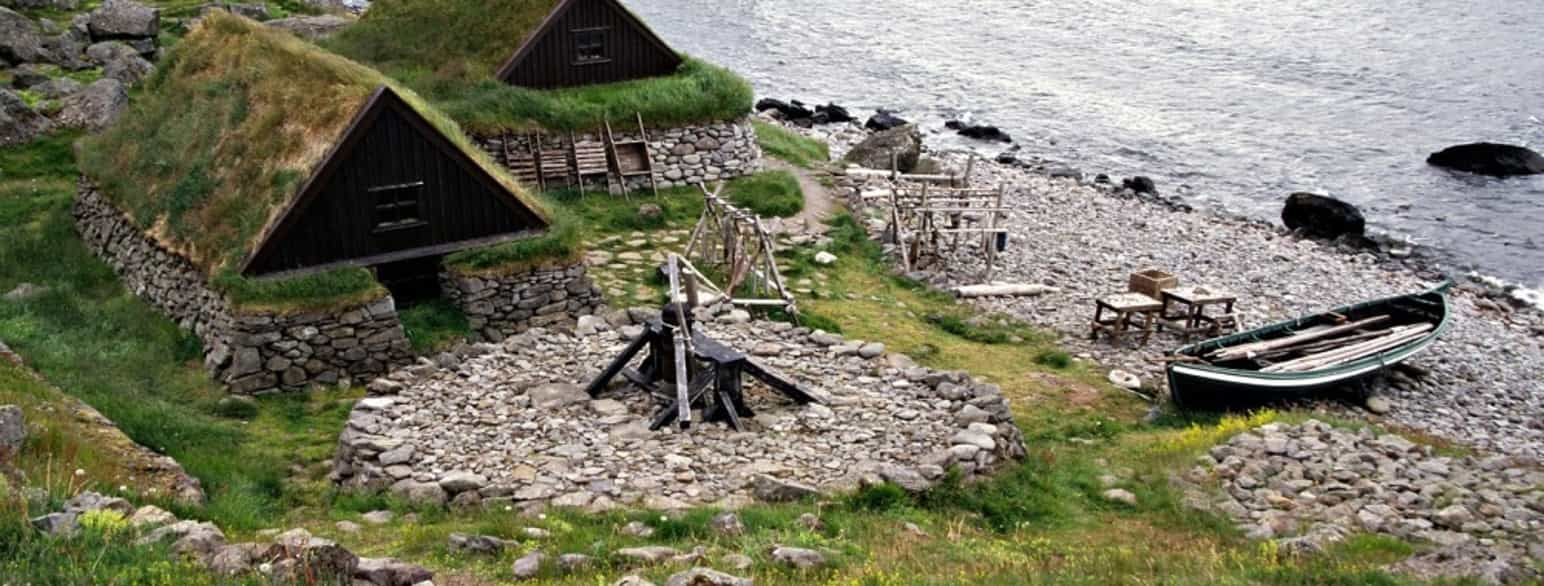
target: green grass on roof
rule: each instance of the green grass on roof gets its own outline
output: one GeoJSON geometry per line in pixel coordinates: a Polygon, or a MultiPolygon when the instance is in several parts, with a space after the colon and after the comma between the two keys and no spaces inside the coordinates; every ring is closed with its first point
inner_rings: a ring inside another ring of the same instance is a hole
{"type": "Polygon", "coordinates": [[[594,130],[609,121],[617,131],[634,128],[637,115],[650,127],[660,128],[736,119],[750,112],[754,94],[748,83],[729,70],[687,57],[675,75],[609,84],[550,90],[536,90],[508,85],[490,78],[472,83],[455,80],[437,80],[408,73],[400,75],[471,132],[487,133],[544,129],[566,131],[594,130]]]}
{"type": "Polygon", "coordinates": [[[630,127],[638,113],[650,127],[666,127],[739,118],[750,111],[754,92],[745,80],[725,69],[686,57],[674,75],[611,84],[552,90],[536,90],[511,86],[494,78],[497,69],[512,56],[558,2],[554,0],[381,0],[357,23],[324,41],[327,47],[360,62],[368,63],[415,88],[465,127],[473,132],[526,131],[541,128],[560,131],[597,129],[606,121],[630,127]]]}
{"type": "Polygon", "coordinates": [[[390,87],[493,176],[540,214],[546,210],[465,138],[455,123],[426,105],[425,101],[376,71],[281,32],[237,16],[215,10],[184,38],[160,65],[128,112],[104,134],[84,140],[80,163],[84,173],[98,183],[104,195],[165,246],[185,256],[213,276],[237,266],[255,249],[267,229],[318,167],[372,93],[383,84],[390,87]]]}
{"type": "Polygon", "coordinates": [[[490,77],[521,46],[558,4],[560,0],[377,0],[356,24],[336,34],[328,44],[353,58],[387,70],[425,69],[445,78],[477,79],[490,77]]]}

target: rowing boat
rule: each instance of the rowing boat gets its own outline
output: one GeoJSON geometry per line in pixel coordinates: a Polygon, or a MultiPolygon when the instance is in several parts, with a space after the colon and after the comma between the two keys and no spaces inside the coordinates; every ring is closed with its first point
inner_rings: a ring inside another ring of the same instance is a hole
{"type": "Polygon", "coordinates": [[[1166,370],[1172,398],[1180,409],[1215,410],[1249,408],[1286,400],[1299,399],[1351,386],[1430,347],[1450,326],[1450,312],[1446,294],[1452,283],[1446,283],[1425,292],[1362,302],[1228,336],[1203,341],[1176,350],[1166,370]]]}

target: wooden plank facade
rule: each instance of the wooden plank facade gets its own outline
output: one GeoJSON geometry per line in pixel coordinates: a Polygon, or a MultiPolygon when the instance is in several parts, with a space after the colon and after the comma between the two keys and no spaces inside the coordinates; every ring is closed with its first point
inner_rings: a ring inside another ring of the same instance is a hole
{"type": "Polygon", "coordinates": [[[539,89],[547,89],[609,83],[673,74],[679,67],[682,58],[634,15],[615,0],[563,0],[497,73],[499,79],[513,85],[539,89]]]}
{"type": "Polygon", "coordinates": [[[443,255],[461,249],[515,238],[545,229],[547,223],[387,87],[380,88],[366,104],[324,162],[248,261],[243,273],[250,275],[315,271],[340,266],[368,266],[443,255]]]}

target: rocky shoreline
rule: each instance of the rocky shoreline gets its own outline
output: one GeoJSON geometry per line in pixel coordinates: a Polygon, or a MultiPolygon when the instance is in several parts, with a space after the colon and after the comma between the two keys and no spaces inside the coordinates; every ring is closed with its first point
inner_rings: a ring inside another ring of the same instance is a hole
{"type": "MultiPolygon", "coordinates": [[[[974,299],[982,309],[1013,315],[1061,334],[1062,344],[1081,358],[1139,375],[1148,390],[1163,391],[1161,355],[1183,344],[1177,336],[1158,335],[1145,348],[1120,348],[1087,340],[1093,298],[1125,290],[1129,273],[1156,267],[1181,276],[1182,282],[1236,292],[1246,327],[1255,327],[1351,302],[1424,290],[1449,277],[1421,250],[1384,245],[1379,248],[1352,247],[1304,238],[1263,221],[1195,211],[1181,201],[1099,180],[1086,181],[1081,173],[977,158],[971,166],[974,186],[1006,186],[1010,243],[989,281],[1043,284],[1060,289],[1042,296],[974,299]]],[[[1378,415],[1347,407],[1347,412],[1494,452],[1537,460],[1544,458],[1544,314],[1483,278],[1459,277],[1453,296],[1455,326],[1435,347],[1375,385],[1392,409],[1378,415]]],[[[969,253],[954,255],[911,275],[940,287],[983,283],[985,272],[982,260],[969,253]]],[[[829,143],[838,158],[870,133],[854,124],[795,130],[829,143]]],[[[926,153],[945,169],[962,173],[971,155],[958,152],[926,153]]],[[[885,180],[845,177],[839,182],[852,194],[887,187],[885,180]]],[[[883,224],[877,217],[870,217],[871,230],[883,224]]]]}

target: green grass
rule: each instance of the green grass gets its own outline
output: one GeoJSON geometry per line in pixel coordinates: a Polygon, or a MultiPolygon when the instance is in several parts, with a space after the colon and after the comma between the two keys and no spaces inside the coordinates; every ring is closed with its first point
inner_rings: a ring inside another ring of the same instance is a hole
{"type": "Polygon", "coordinates": [[[765,218],[778,217],[792,217],[804,209],[804,195],[797,180],[791,173],[784,171],[770,171],[731,181],[724,191],[730,202],[740,207],[765,218]]]}
{"type": "Polygon", "coordinates": [[[88,252],[76,234],[70,208],[75,191],[75,175],[65,156],[70,136],[58,136],[21,148],[0,150],[0,163],[7,171],[0,188],[0,290],[8,291],[23,281],[47,287],[47,293],[22,302],[0,301],[0,337],[57,387],[99,409],[136,442],[176,458],[192,474],[201,479],[210,498],[207,508],[182,511],[218,521],[229,530],[256,529],[277,521],[293,500],[295,487],[285,482],[300,450],[320,446],[329,454],[347,411],[345,402],[340,408],[320,393],[325,404],[339,410],[317,408],[317,415],[290,426],[266,421],[276,410],[265,408],[252,423],[221,416],[218,405],[225,392],[211,382],[201,363],[201,347],[196,337],[180,328],[123,288],[115,274],[88,252]],[[254,439],[254,429],[271,429],[261,441],[254,439]]]}
{"type": "Polygon", "coordinates": [[[423,70],[391,71],[428,98],[465,128],[475,133],[536,130],[573,131],[595,130],[608,121],[618,130],[633,127],[638,114],[649,127],[671,127],[736,119],[750,112],[753,93],[749,85],[729,70],[694,59],[687,59],[674,75],[609,84],[550,90],[538,90],[516,87],[491,79],[469,81],[458,79],[439,79],[423,70]]]}
{"type": "Polygon", "coordinates": [[[472,332],[468,319],[462,311],[446,300],[437,299],[416,305],[400,311],[399,316],[406,335],[416,353],[423,354],[446,349],[453,342],[470,336],[472,332]]]}
{"type": "Polygon", "coordinates": [[[443,266],[462,273],[475,274],[489,273],[506,274],[554,263],[570,263],[578,259],[584,251],[583,230],[580,220],[569,210],[549,205],[549,228],[547,232],[537,237],[521,239],[489,246],[465,250],[446,256],[443,266]]]}
{"type": "Polygon", "coordinates": [[[375,280],[373,273],[363,268],[344,268],[323,272],[283,278],[251,278],[242,276],[232,271],[224,271],[210,284],[215,290],[225,294],[234,308],[247,311],[263,311],[290,312],[327,309],[361,305],[385,296],[388,291],[375,280]]]}
{"type": "Polygon", "coordinates": [[[755,119],[753,124],[757,137],[758,144],[766,155],[779,159],[799,167],[809,169],[830,162],[829,146],[824,142],[809,138],[777,125],[755,119]]]}

